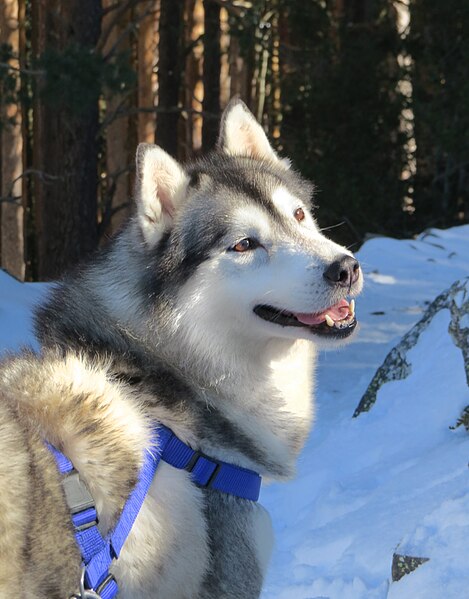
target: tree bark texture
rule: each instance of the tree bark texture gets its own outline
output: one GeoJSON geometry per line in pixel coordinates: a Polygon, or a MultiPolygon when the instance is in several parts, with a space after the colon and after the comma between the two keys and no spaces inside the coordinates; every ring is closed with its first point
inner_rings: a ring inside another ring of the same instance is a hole
{"type": "MultiPolygon", "coordinates": [[[[56,278],[91,252],[97,245],[97,204],[98,98],[83,105],[79,111],[73,110],[57,97],[53,103],[42,96],[39,89],[34,108],[34,130],[33,167],[39,174],[35,177],[34,188],[36,209],[38,278],[44,280],[56,278]]],[[[99,38],[101,22],[101,0],[36,0],[33,4],[33,31],[32,38],[33,54],[39,58],[47,50],[62,52],[72,45],[84,51],[92,52],[99,38]]]]}
{"type": "MultiPolygon", "coordinates": [[[[127,115],[119,115],[108,124],[103,132],[105,140],[105,160],[103,166],[106,176],[103,182],[100,230],[102,240],[118,230],[130,212],[128,208],[131,193],[130,176],[130,171],[133,165],[135,147],[131,148],[129,142],[131,137],[131,117],[127,115]]],[[[129,8],[116,23],[114,19],[114,13],[110,12],[103,18],[103,34],[106,38],[102,45],[103,53],[108,54],[117,44],[120,50],[128,51],[131,55],[131,44],[129,36],[124,34],[131,21],[131,12],[129,8]]],[[[117,114],[122,110],[130,110],[133,104],[133,98],[128,96],[123,97],[113,92],[105,92],[103,96],[106,108],[106,116],[117,114]]],[[[107,9],[113,5],[113,0],[103,0],[103,8],[107,9]]]]}
{"type": "Polygon", "coordinates": [[[215,144],[217,139],[220,108],[220,85],[221,63],[220,34],[220,5],[212,0],[204,0],[204,5],[205,13],[203,78],[204,90],[203,109],[204,113],[202,133],[202,149],[205,151],[212,149],[215,144]]]}
{"type": "Polygon", "coordinates": [[[188,159],[196,152],[200,150],[202,143],[202,116],[201,116],[203,97],[202,67],[203,57],[203,45],[202,41],[204,28],[204,13],[202,0],[185,0],[185,18],[186,28],[185,43],[186,49],[184,87],[184,106],[189,109],[185,119],[185,132],[182,145],[182,159],[188,159]]]}
{"type": "MultiPolygon", "coordinates": [[[[0,130],[0,178],[1,184],[0,195],[3,199],[1,205],[1,266],[11,274],[20,280],[24,280],[25,274],[24,219],[23,184],[23,146],[21,105],[13,104],[2,105],[2,112],[1,119],[4,125],[0,130]]],[[[19,57],[20,53],[20,17],[21,5],[18,0],[3,0],[0,6],[0,43],[10,45],[15,55],[19,57]]],[[[19,60],[15,59],[10,62],[12,67],[19,68],[19,60]]]]}
{"type": "Polygon", "coordinates": [[[159,27],[158,86],[159,108],[156,126],[156,143],[176,158],[178,154],[179,97],[180,93],[182,57],[181,46],[183,19],[184,0],[161,0],[160,18],[159,27]]]}
{"type": "MultiPolygon", "coordinates": [[[[157,51],[157,16],[159,9],[159,0],[151,0],[137,5],[136,10],[138,16],[142,19],[139,26],[137,56],[138,84],[138,106],[148,108],[154,105],[156,88],[156,74],[155,70],[157,51]]],[[[138,141],[142,142],[153,143],[155,136],[155,113],[144,112],[138,114],[138,141]]]]}

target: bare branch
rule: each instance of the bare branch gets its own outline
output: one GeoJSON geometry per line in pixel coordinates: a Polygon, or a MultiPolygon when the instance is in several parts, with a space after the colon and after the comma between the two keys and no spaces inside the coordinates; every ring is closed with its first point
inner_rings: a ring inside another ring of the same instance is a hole
{"type": "Polygon", "coordinates": [[[113,4],[107,7],[102,9],[102,15],[103,17],[107,15],[115,10],[120,8],[122,5],[122,1],[118,1],[113,4]]]}
{"type": "Polygon", "coordinates": [[[5,203],[18,203],[23,198],[20,196],[14,196],[13,192],[15,184],[20,180],[24,178],[32,175],[36,176],[43,182],[47,184],[57,180],[61,180],[64,178],[61,176],[55,176],[36,169],[27,169],[20,175],[11,181],[10,185],[7,191],[7,196],[0,196],[0,202],[5,203]]]}
{"type": "Polygon", "coordinates": [[[108,61],[112,56],[121,43],[127,36],[131,31],[137,29],[139,23],[147,17],[152,14],[156,14],[156,12],[153,8],[149,8],[143,13],[134,19],[130,22],[128,24],[120,34],[116,40],[107,54],[103,56],[104,60],[108,61]]]}
{"type": "Polygon", "coordinates": [[[192,51],[204,38],[205,33],[202,33],[194,40],[187,46],[185,47],[184,52],[184,56],[187,57],[192,51]]]}
{"type": "Polygon", "coordinates": [[[46,74],[46,71],[42,70],[34,70],[16,67],[8,63],[0,62],[0,69],[8,70],[16,72],[16,73],[21,74],[33,76],[41,76],[46,74]]]}
{"type": "Polygon", "coordinates": [[[100,132],[104,131],[115,119],[117,114],[118,114],[122,111],[124,106],[128,99],[130,97],[134,94],[135,90],[130,88],[123,96],[121,100],[117,106],[109,115],[107,114],[100,126],[100,132]]]}
{"type": "Polygon", "coordinates": [[[13,204],[19,205],[21,204],[22,196],[0,196],[0,203],[13,204]]]}
{"type": "Polygon", "coordinates": [[[129,201],[124,203],[123,203],[115,207],[111,210],[111,217],[123,210],[130,207],[132,204],[133,203],[129,201]]]}
{"type": "Polygon", "coordinates": [[[107,27],[102,32],[98,43],[96,47],[96,52],[101,52],[106,44],[111,33],[114,28],[125,13],[133,8],[138,4],[142,2],[153,2],[153,0],[128,0],[125,2],[114,5],[108,8],[116,11],[109,23],[107,27]]]}
{"type": "Polygon", "coordinates": [[[104,205],[102,213],[102,219],[98,227],[98,236],[100,240],[108,228],[111,222],[113,216],[130,205],[130,202],[123,203],[118,206],[113,208],[112,204],[115,194],[119,177],[133,171],[135,167],[133,163],[132,163],[112,173],[107,173],[106,176],[101,179],[102,182],[106,181],[108,185],[105,195],[104,205]]]}

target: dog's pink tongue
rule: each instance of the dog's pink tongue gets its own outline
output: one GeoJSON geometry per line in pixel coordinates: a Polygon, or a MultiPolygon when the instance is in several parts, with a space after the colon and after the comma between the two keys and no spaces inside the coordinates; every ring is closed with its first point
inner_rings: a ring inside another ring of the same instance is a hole
{"type": "Polygon", "coordinates": [[[344,299],[320,313],[295,313],[295,317],[302,323],[308,325],[315,325],[324,322],[327,314],[335,321],[341,320],[347,316],[349,311],[349,303],[344,299]]]}

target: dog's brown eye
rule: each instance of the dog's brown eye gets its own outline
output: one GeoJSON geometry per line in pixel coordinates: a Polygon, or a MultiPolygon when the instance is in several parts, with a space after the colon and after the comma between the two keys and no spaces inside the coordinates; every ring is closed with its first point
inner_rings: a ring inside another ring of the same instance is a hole
{"type": "Polygon", "coordinates": [[[299,222],[303,221],[305,217],[305,214],[303,208],[300,207],[295,210],[294,215],[295,219],[299,222]]]}
{"type": "Polygon", "coordinates": [[[250,238],[247,238],[240,240],[232,249],[237,252],[244,252],[253,249],[255,249],[260,244],[255,240],[250,238]]]}

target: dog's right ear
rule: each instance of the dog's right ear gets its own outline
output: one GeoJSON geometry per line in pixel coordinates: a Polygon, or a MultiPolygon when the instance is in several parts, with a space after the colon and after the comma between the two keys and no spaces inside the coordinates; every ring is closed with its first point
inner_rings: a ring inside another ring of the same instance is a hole
{"type": "Polygon", "coordinates": [[[266,135],[263,129],[245,104],[239,98],[235,97],[229,103],[225,109],[222,116],[219,136],[217,144],[219,149],[225,153],[235,156],[246,156],[257,160],[273,162],[287,169],[290,165],[289,161],[285,159],[280,159],[270,144],[266,135]]]}
{"type": "Polygon", "coordinates": [[[151,144],[142,143],[137,147],[136,160],[136,197],[139,223],[146,243],[151,247],[157,243],[161,236],[172,224],[176,210],[184,194],[188,179],[184,170],[172,157],[159,147],[151,144]]]}

